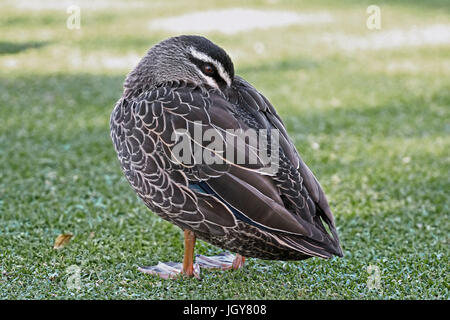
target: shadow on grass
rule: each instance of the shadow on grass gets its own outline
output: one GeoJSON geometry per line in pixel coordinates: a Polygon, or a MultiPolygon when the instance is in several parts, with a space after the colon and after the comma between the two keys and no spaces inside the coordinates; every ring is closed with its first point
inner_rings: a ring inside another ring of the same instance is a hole
{"type": "MultiPolygon", "coordinates": [[[[15,78],[0,77],[0,99],[3,91],[8,92],[26,92],[26,97],[22,94],[16,101],[14,108],[1,116],[10,117],[9,125],[34,126],[33,113],[39,113],[40,123],[44,124],[40,130],[40,137],[32,137],[38,140],[44,139],[47,135],[54,135],[54,132],[47,132],[45,123],[52,123],[53,130],[61,130],[74,136],[87,129],[96,131],[102,122],[108,132],[107,121],[91,120],[108,117],[121,93],[124,75],[94,75],[86,74],[68,75],[60,74],[48,76],[23,76],[15,78]],[[29,121],[24,122],[22,113],[24,109],[30,108],[32,104],[33,110],[30,114],[29,121]],[[43,103],[41,97],[43,93],[52,99],[52,103],[43,103]],[[67,123],[67,119],[77,119],[78,126],[67,123]],[[63,111],[66,116],[58,118],[58,113],[63,111]]],[[[359,106],[349,105],[334,109],[320,110],[312,109],[306,113],[293,107],[278,110],[290,133],[302,135],[319,135],[324,134],[335,135],[343,133],[356,134],[363,139],[370,139],[374,137],[421,137],[445,133],[445,124],[441,118],[439,108],[427,108],[426,105],[431,101],[425,101],[423,97],[412,96],[407,98],[402,96],[401,102],[388,101],[375,106],[359,106]]],[[[439,92],[430,98],[442,106],[450,102],[448,94],[444,92],[439,92]]],[[[261,68],[275,68],[270,64],[261,68]]],[[[5,126],[3,132],[8,132],[8,126],[5,126]]],[[[293,62],[288,61],[285,66],[293,62]]],[[[283,65],[281,62],[274,65],[283,65]]]]}
{"type": "MultiPolygon", "coordinates": [[[[283,110],[281,116],[284,121],[289,132],[294,133],[308,135],[317,135],[326,134],[337,135],[343,133],[356,134],[363,139],[382,138],[416,138],[443,134],[446,130],[446,125],[440,114],[440,110],[427,108],[428,103],[420,97],[414,97],[401,103],[391,102],[390,101],[374,106],[361,106],[349,105],[334,109],[320,110],[311,110],[306,113],[300,113],[295,110],[283,110]]],[[[446,93],[438,94],[433,97],[433,101],[444,101],[439,103],[443,107],[447,102],[443,102],[448,98],[446,93]]]]}
{"type": "Polygon", "coordinates": [[[37,49],[45,46],[49,44],[49,42],[42,41],[40,42],[36,41],[19,43],[13,42],[4,41],[0,41],[0,55],[9,54],[16,54],[29,49],[37,49]]]}

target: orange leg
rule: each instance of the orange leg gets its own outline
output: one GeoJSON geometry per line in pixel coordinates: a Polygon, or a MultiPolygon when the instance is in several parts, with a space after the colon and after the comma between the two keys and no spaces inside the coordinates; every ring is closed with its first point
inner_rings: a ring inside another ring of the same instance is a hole
{"type": "Polygon", "coordinates": [[[184,252],[183,267],[182,272],[185,276],[192,277],[194,274],[194,250],[196,239],[195,235],[192,231],[188,230],[184,230],[184,252]]]}
{"type": "Polygon", "coordinates": [[[140,267],[137,269],[140,271],[149,274],[156,275],[164,279],[169,279],[178,277],[181,274],[187,277],[195,277],[200,279],[200,268],[213,269],[230,270],[228,269],[236,270],[244,266],[245,258],[239,254],[235,256],[225,252],[216,256],[208,257],[201,255],[197,255],[194,263],[194,250],[196,239],[195,234],[189,230],[184,230],[184,254],[183,263],[173,262],[159,262],[156,266],[140,267]]]}
{"type": "Polygon", "coordinates": [[[236,270],[244,266],[245,261],[245,257],[239,254],[236,254],[236,256],[234,260],[233,259],[232,268],[234,270],[236,270]]]}
{"type": "Polygon", "coordinates": [[[196,238],[193,232],[188,230],[184,230],[184,248],[185,246],[183,263],[171,262],[159,262],[156,266],[140,267],[139,266],[138,270],[145,273],[155,275],[160,277],[164,279],[170,279],[178,277],[181,274],[185,276],[190,277],[195,276],[196,278],[200,278],[200,269],[198,264],[194,263],[194,249],[196,238]]]}

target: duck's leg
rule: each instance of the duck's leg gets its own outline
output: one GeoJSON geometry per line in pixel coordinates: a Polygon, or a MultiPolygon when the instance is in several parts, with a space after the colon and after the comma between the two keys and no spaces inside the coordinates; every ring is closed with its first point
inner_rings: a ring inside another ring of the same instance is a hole
{"type": "Polygon", "coordinates": [[[242,255],[238,254],[235,256],[229,253],[224,252],[218,255],[209,257],[201,255],[196,255],[196,262],[201,268],[212,269],[216,269],[227,270],[231,269],[236,270],[244,266],[245,259],[242,255]]]}
{"type": "Polygon", "coordinates": [[[194,250],[196,239],[195,235],[192,231],[186,230],[184,230],[184,256],[182,273],[187,276],[190,277],[194,276],[198,277],[199,275],[199,271],[198,269],[197,273],[194,267],[194,250]]]}
{"type": "Polygon", "coordinates": [[[164,279],[175,278],[181,274],[190,277],[194,276],[199,279],[200,269],[198,263],[194,263],[194,250],[196,238],[194,232],[185,229],[184,234],[184,256],[183,263],[172,262],[168,262],[164,263],[160,262],[155,266],[143,267],[139,267],[138,270],[145,273],[149,274],[156,275],[164,279]]]}
{"type": "Polygon", "coordinates": [[[245,262],[245,257],[239,254],[238,253],[233,261],[232,266],[233,271],[243,267],[245,262]]]}

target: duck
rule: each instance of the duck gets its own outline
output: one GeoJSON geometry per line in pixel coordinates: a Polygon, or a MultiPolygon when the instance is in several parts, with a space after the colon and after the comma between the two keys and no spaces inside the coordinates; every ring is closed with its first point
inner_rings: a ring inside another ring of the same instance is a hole
{"type": "Polygon", "coordinates": [[[200,269],[238,270],[244,266],[246,258],[291,261],[316,257],[328,259],[343,254],[335,224],[335,220],[321,185],[300,156],[282,120],[268,99],[243,78],[235,74],[233,62],[226,51],[205,37],[197,35],[181,35],[166,39],[153,46],[127,76],[124,82],[122,95],[113,108],[110,119],[110,134],[122,170],[131,187],[150,210],[161,218],[179,227],[184,232],[184,257],[182,262],[160,262],[156,265],[138,267],[139,271],[166,279],[181,276],[200,278],[200,269]],[[224,252],[214,256],[195,255],[195,244],[198,239],[221,248],[224,252]]]}

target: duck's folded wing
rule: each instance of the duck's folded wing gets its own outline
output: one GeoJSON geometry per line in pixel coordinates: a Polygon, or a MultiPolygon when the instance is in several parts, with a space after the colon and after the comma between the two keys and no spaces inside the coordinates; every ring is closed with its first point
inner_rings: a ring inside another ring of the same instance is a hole
{"type": "MultiPolygon", "coordinates": [[[[333,221],[332,216],[320,185],[298,155],[274,109],[263,96],[243,82],[236,101],[227,100],[224,96],[214,90],[208,91],[194,87],[175,84],[170,84],[142,95],[135,102],[137,121],[142,121],[142,127],[157,140],[162,141],[165,154],[165,168],[182,172],[186,177],[187,186],[199,200],[199,208],[205,219],[220,227],[221,223],[217,216],[218,211],[207,207],[212,200],[215,206],[226,208],[223,214],[228,216],[232,212],[235,218],[250,224],[275,237],[284,245],[309,255],[326,257],[341,253],[333,221]],[[262,170],[268,165],[258,157],[256,163],[248,161],[255,145],[246,140],[231,144],[231,150],[227,148],[226,130],[249,129],[275,129],[279,131],[280,155],[279,169],[277,173],[269,175],[262,170]],[[185,163],[180,159],[177,145],[174,141],[173,132],[184,131],[192,150],[188,153],[190,160],[185,163]],[[210,142],[195,136],[198,129],[211,130],[218,141],[217,145],[224,144],[224,148],[218,152],[215,148],[210,148],[210,142]],[[210,152],[215,159],[222,158],[223,162],[205,163],[204,159],[195,157],[195,150],[206,154],[210,152]],[[237,164],[229,161],[230,155],[226,152],[243,153],[245,160],[237,164]],[[330,228],[331,234],[324,228],[323,221],[330,228]]],[[[233,221],[228,217],[228,227],[232,227],[233,221]]]]}
{"type": "Polygon", "coordinates": [[[325,237],[318,246],[322,248],[317,250],[341,256],[342,252],[334,222],[334,218],[323,190],[315,176],[301,158],[290,138],[282,121],[269,101],[253,87],[243,79],[237,77],[235,82],[238,87],[235,97],[230,96],[230,102],[239,106],[251,114],[261,127],[276,129],[279,133],[280,158],[278,174],[272,177],[286,207],[311,234],[305,239],[311,239],[314,247],[318,238],[315,236],[317,232],[325,237]]]}

